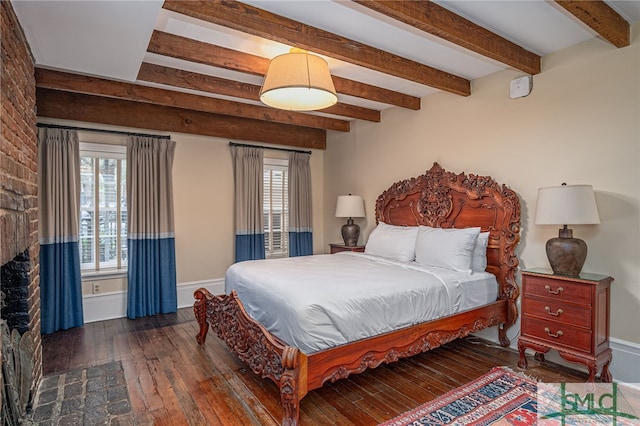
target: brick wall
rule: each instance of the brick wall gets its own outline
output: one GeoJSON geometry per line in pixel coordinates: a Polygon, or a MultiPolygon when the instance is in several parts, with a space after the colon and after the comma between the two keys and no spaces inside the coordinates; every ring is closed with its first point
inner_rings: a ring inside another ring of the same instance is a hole
{"type": "Polygon", "coordinates": [[[0,28],[1,46],[0,69],[0,212],[0,266],[19,256],[22,260],[27,257],[32,264],[28,273],[28,290],[26,294],[29,313],[29,326],[35,342],[35,366],[34,377],[36,384],[42,375],[40,321],[39,264],[37,179],[37,146],[34,60],[25,36],[12,7],[10,1],[0,1],[0,28]]]}

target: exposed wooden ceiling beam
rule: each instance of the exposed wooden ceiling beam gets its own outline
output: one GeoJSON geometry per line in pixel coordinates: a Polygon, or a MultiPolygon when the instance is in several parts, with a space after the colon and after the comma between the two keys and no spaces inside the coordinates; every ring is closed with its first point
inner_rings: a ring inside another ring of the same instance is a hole
{"type": "Polygon", "coordinates": [[[420,110],[421,106],[421,98],[391,90],[348,79],[333,75],[332,79],[337,92],[347,95],[400,107],[413,110],[420,110]]]}
{"type": "Polygon", "coordinates": [[[428,33],[475,52],[530,74],[537,74],[541,72],[540,56],[535,54],[472,22],[428,0],[399,1],[373,0],[352,0],[357,3],[428,33]]]}
{"type": "Polygon", "coordinates": [[[351,129],[349,121],[341,120],[315,115],[299,113],[239,102],[226,100],[174,91],[80,75],[36,68],[36,87],[88,94],[175,107],[192,110],[282,123],[317,128],[347,132],[351,129]]]}
{"type": "MultiPolygon", "coordinates": [[[[154,31],[147,50],[152,53],[207,65],[260,76],[264,76],[268,70],[269,59],[175,35],[159,31],[154,31]]],[[[335,76],[332,76],[335,87],[338,93],[361,98],[414,110],[420,110],[420,98],[335,76]]]]}
{"type": "Polygon", "coordinates": [[[588,1],[580,0],[556,0],[557,4],[566,10],[615,46],[619,48],[630,45],[630,25],[626,20],[608,5],[604,2],[600,0],[592,0],[588,1]]]}
{"type": "MultiPolygon", "coordinates": [[[[143,62],[136,78],[140,81],[150,82],[188,89],[196,90],[255,101],[259,101],[260,86],[193,72],[143,62]]],[[[380,115],[379,111],[353,105],[339,103],[331,107],[320,110],[320,112],[375,122],[380,122],[380,115]]]]}
{"type": "Polygon", "coordinates": [[[365,67],[391,75],[430,86],[445,91],[464,96],[470,95],[470,81],[463,78],[393,54],[287,18],[235,1],[218,0],[214,1],[192,1],[166,0],[163,5],[165,9],[264,38],[276,41],[365,67]]]}
{"type": "Polygon", "coordinates": [[[326,130],[317,129],[223,115],[103,97],[47,89],[36,88],[36,101],[38,116],[98,123],[145,129],[211,136],[239,140],[271,143],[302,148],[319,149],[326,149],[326,130]]]}

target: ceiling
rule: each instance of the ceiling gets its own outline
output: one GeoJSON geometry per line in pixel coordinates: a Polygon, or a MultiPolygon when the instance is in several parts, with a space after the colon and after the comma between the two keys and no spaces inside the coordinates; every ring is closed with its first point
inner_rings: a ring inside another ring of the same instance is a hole
{"type": "Polygon", "coordinates": [[[41,1],[11,0],[35,57],[38,115],[168,131],[176,131],[323,149],[326,131],[349,131],[351,120],[380,121],[382,110],[392,107],[419,110],[421,99],[442,90],[460,96],[473,96],[470,81],[508,68],[527,76],[541,73],[540,57],[598,36],[617,49],[629,45],[630,24],[640,21],[640,0],[572,1],[515,0],[489,1],[476,0],[396,1],[365,0],[343,1],[320,0],[166,1],[41,1]],[[304,48],[327,59],[338,92],[339,104],[321,112],[297,113],[265,107],[258,101],[258,93],[270,58],[288,51],[290,47],[304,48]]]}

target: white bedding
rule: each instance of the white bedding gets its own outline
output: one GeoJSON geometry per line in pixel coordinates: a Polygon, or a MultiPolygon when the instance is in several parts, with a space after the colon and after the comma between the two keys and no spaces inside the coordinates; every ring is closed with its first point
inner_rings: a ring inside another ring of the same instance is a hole
{"type": "Polygon", "coordinates": [[[466,273],[437,268],[425,268],[414,262],[400,262],[362,253],[342,252],[334,254],[239,262],[228,268],[225,281],[226,292],[236,291],[248,314],[280,339],[307,354],[487,304],[497,300],[497,283],[494,275],[484,272],[466,273]]]}

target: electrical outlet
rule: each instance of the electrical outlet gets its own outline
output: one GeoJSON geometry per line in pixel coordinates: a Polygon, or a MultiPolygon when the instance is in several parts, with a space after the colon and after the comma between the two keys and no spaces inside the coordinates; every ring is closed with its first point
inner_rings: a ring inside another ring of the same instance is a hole
{"type": "Polygon", "coordinates": [[[92,292],[93,294],[97,294],[100,293],[100,282],[94,282],[92,286],[92,292]]]}

